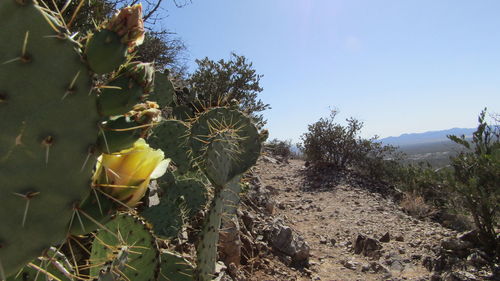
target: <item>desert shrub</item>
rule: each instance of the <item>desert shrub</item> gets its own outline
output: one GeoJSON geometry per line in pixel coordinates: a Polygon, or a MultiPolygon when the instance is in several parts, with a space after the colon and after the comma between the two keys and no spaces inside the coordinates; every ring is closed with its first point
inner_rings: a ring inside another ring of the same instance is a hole
{"type": "Polygon", "coordinates": [[[394,166],[390,177],[388,177],[388,181],[397,186],[401,190],[406,193],[413,194],[420,196],[428,203],[441,208],[449,206],[452,201],[448,193],[447,184],[451,171],[448,169],[435,170],[429,163],[423,162],[416,164],[398,164],[394,166]]]}
{"type": "Polygon", "coordinates": [[[470,212],[479,231],[487,248],[496,252],[496,256],[500,258],[500,240],[497,236],[496,231],[499,225],[500,212],[500,127],[498,124],[490,125],[485,121],[486,110],[483,110],[478,117],[479,124],[477,129],[473,134],[472,140],[468,140],[465,136],[458,137],[453,135],[447,136],[453,141],[465,147],[469,151],[464,151],[452,159],[452,166],[454,170],[454,175],[450,181],[450,188],[463,199],[464,205],[470,212]]]}
{"type": "Polygon", "coordinates": [[[384,180],[390,180],[395,177],[400,165],[398,162],[404,155],[398,151],[397,147],[390,145],[385,145],[378,141],[378,137],[376,136],[370,139],[357,139],[357,152],[355,160],[355,168],[366,175],[373,179],[384,180]]]}
{"type": "Polygon", "coordinates": [[[405,212],[414,217],[421,218],[426,218],[433,215],[437,211],[434,207],[428,204],[424,198],[420,195],[416,193],[410,192],[404,193],[404,195],[400,205],[405,212]]]}
{"type": "Polygon", "coordinates": [[[303,146],[306,159],[314,164],[328,164],[340,168],[345,168],[351,164],[358,156],[359,152],[359,147],[357,144],[358,135],[363,125],[361,122],[353,118],[347,119],[347,126],[342,126],[334,121],[338,111],[332,110],[329,118],[322,118],[315,123],[308,126],[308,132],[302,135],[303,146]]]}
{"type": "Polygon", "coordinates": [[[250,116],[259,127],[262,127],[266,122],[260,112],[270,108],[270,104],[266,104],[257,97],[264,90],[259,83],[263,75],[258,74],[253,65],[245,56],[232,53],[229,60],[221,59],[217,61],[212,60],[207,57],[196,61],[198,67],[190,76],[188,81],[191,91],[195,94],[198,105],[196,106],[198,111],[204,108],[229,105],[235,101],[239,104],[239,109],[250,116]]]}
{"type": "Polygon", "coordinates": [[[279,140],[275,138],[275,139],[272,140],[264,144],[265,146],[266,151],[270,152],[272,154],[284,158],[282,159],[287,159],[291,157],[293,152],[292,151],[292,145],[291,140],[287,140],[283,141],[284,140],[279,140]]]}
{"type": "Polygon", "coordinates": [[[363,123],[353,117],[346,119],[346,125],[344,126],[335,122],[335,118],[338,112],[332,109],[329,118],[322,118],[315,123],[308,126],[308,132],[302,135],[302,150],[307,160],[311,162],[313,165],[330,166],[341,169],[352,168],[372,178],[380,180],[390,176],[394,169],[398,156],[396,147],[384,145],[377,141],[378,136],[368,139],[361,138],[359,135],[363,127],[363,123]]]}

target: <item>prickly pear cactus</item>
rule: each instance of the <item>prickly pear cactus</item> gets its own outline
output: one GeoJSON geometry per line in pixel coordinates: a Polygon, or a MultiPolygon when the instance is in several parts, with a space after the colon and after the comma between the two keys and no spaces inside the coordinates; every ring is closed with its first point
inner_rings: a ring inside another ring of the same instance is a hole
{"type": "Polygon", "coordinates": [[[260,154],[261,144],[258,131],[249,118],[238,111],[225,108],[215,108],[201,114],[192,125],[190,143],[194,158],[198,163],[200,167],[207,175],[212,182],[217,185],[222,185],[230,180],[237,175],[242,174],[255,164],[260,154]]]}
{"type": "Polygon", "coordinates": [[[143,281],[156,280],[159,270],[159,252],[156,240],[147,224],[140,218],[130,214],[123,213],[118,215],[101,229],[99,231],[95,237],[90,258],[91,266],[89,275],[93,278],[100,278],[106,275],[113,275],[114,279],[109,280],[132,280],[143,281]]]}
{"type": "Polygon", "coordinates": [[[98,31],[91,35],[87,42],[85,54],[90,67],[95,73],[100,74],[108,73],[115,70],[121,65],[126,62],[128,53],[136,46],[142,44],[144,37],[144,24],[142,18],[142,7],[140,3],[131,7],[124,8],[114,15],[112,19],[102,25],[98,31]]]}
{"type": "Polygon", "coordinates": [[[161,187],[163,191],[163,195],[160,200],[160,203],[145,210],[141,214],[147,221],[153,225],[154,233],[162,237],[169,239],[177,237],[178,233],[185,225],[188,221],[192,220],[195,215],[207,205],[208,199],[208,192],[205,186],[201,181],[194,179],[182,179],[169,184],[162,183],[161,187]]]}
{"type": "Polygon", "coordinates": [[[213,279],[215,271],[215,267],[217,260],[217,244],[219,240],[219,233],[224,206],[230,203],[228,200],[233,200],[231,194],[239,194],[240,190],[240,177],[236,177],[226,184],[225,189],[220,189],[216,191],[210,210],[200,235],[200,239],[197,245],[197,263],[196,274],[199,281],[209,281],[213,279]]]}
{"type": "Polygon", "coordinates": [[[150,63],[132,62],[121,68],[115,77],[106,86],[101,89],[97,99],[97,104],[99,113],[104,116],[112,116],[124,114],[132,110],[133,106],[143,101],[151,91],[154,78],[154,68],[150,63]]]}
{"type": "Polygon", "coordinates": [[[185,211],[182,198],[175,198],[163,197],[158,205],[149,208],[142,212],[141,214],[148,222],[152,224],[155,234],[162,238],[169,239],[176,238],[178,234],[182,229],[185,224],[186,219],[186,209],[185,211]]]}
{"type": "Polygon", "coordinates": [[[154,129],[154,133],[148,140],[152,147],[158,148],[164,151],[177,167],[179,172],[183,173],[189,170],[191,167],[192,158],[191,157],[189,143],[188,143],[190,132],[188,125],[181,121],[177,120],[165,120],[154,129]]]}
{"type": "Polygon", "coordinates": [[[0,178],[3,182],[0,186],[0,281],[31,280],[164,281],[212,280],[217,258],[217,245],[222,215],[234,212],[239,196],[241,175],[253,165],[260,153],[261,139],[250,119],[236,110],[216,108],[195,116],[193,107],[172,105],[174,96],[184,101],[194,102],[194,94],[187,89],[176,92],[166,73],[158,73],[155,79],[152,65],[138,62],[130,63],[132,50],[142,41],[144,31],[140,5],[124,8],[109,21],[101,24],[98,31],[88,36],[83,54],[79,43],[73,41],[58,14],[37,6],[36,0],[0,0],[0,178]],[[196,268],[183,256],[165,250],[168,240],[160,240],[152,232],[152,228],[160,238],[175,238],[181,230],[208,208],[208,213],[197,244],[196,268]],[[160,181],[163,193],[159,206],[144,207],[142,198],[147,192],[150,180],[160,177],[168,168],[170,159],[164,159],[164,152],[151,150],[145,141],[150,137],[151,144],[164,150],[176,165],[169,172],[169,180],[160,181]],[[173,115],[187,121],[161,120],[161,110],[165,106],[173,106],[173,115]],[[80,247],[75,256],[71,240],[80,247]],[[71,263],[64,255],[71,251],[71,263]],[[157,99],[160,104],[145,100],[150,98],[157,99]],[[209,193],[215,196],[209,205],[209,193]],[[111,80],[100,85],[107,76],[111,80]],[[137,216],[138,211],[147,221],[137,216]],[[99,83],[93,86],[92,78],[99,83]]]}
{"type": "Polygon", "coordinates": [[[97,133],[98,117],[88,71],[78,51],[78,44],[70,39],[68,33],[58,20],[45,12],[31,1],[1,0],[0,5],[0,152],[1,206],[0,219],[2,226],[0,230],[0,274],[11,274],[22,265],[40,254],[41,250],[54,243],[60,242],[65,236],[68,221],[78,212],[74,207],[88,191],[90,177],[94,160],[93,147],[97,133]]]}
{"type": "Polygon", "coordinates": [[[217,259],[217,247],[222,215],[224,210],[234,212],[235,208],[229,206],[239,202],[239,193],[241,189],[240,179],[242,174],[254,165],[260,153],[261,145],[260,138],[257,130],[248,117],[237,111],[224,108],[215,108],[200,115],[191,127],[191,146],[195,160],[213,184],[215,188],[213,201],[207,218],[200,234],[200,239],[197,245],[197,266],[196,273],[199,281],[212,280],[217,259]]]}
{"type": "Polygon", "coordinates": [[[161,108],[168,106],[173,102],[174,94],[174,87],[172,83],[169,79],[167,73],[162,73],[158,71],[155,73],[154,86],[154,90],[151,96],[159,104],[161,108]]]}
{"type": "Polygon", "coordinates": [[[175,253],[167,251],[162,251],[160,258],[161,260],[160,274],[159,275],[158,281],[195,281],[194,266],[188,261],[183,257],[175,253]]]}

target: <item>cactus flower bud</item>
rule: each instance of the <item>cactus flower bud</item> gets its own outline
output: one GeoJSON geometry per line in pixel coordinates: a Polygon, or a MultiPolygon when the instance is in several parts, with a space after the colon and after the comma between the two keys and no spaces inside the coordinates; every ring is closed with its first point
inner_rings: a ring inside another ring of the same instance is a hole
{"type": "Polygon", "coordinates": [[[117,12],[107,24],[106,29],[116,32],[121,38],[121,42],[127,45],[132,48],[139,45],[143,43],[144,37],[144,23],[142,17],[142,4],[136,4],[136,5],[129,7],[124,8],[117,12]]]}
{"type": "Polygon", "coordinates": [[[164,155],[163,151],[153,149],[146,143],[144,139],[140,139],[135,142],[133,147],[119,152],[115,154],[103,154],[99,157],[95,173],[93,177],[93,185],[130,207],[136,206],[146,193],[150,180],[160,177],[165,173],[171,159],[164,159],[164,155]]]}

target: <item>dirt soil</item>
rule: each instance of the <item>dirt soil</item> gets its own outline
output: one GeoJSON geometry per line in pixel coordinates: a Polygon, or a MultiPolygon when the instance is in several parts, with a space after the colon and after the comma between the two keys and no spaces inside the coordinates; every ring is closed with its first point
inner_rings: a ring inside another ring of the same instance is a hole
{"type": "Polygon", "coordinates": [[[301,235],[311,248],[311,255],[308,268],[296,269],[283,265],[275,259],[267,262],[271,264],[270,268],[253,273],[251,280],[424,280],[430,280],[432,274],[422,265],[425,258],[434,255],[432,249],[438,246],[443,238],[454,237],[457,233],[433,222],[416,219],[406,214],[391,198],[347,181],[340,180],[332,185],[311,189],[305,180],[305,171],[304,162],[300,160],[291,160],[287,163],[276,163],[260,160],[254,171],[260,177],[262,186],[274,192],[272,198],[275,202],[274,216],[283,218],[287,225],[301,235]],[[361,234],[374,239],[380,239],[388,232],[388,242],[380,242],[381,248],[378,255],[370,257],[354,253],[354,240],[361,234]]]}

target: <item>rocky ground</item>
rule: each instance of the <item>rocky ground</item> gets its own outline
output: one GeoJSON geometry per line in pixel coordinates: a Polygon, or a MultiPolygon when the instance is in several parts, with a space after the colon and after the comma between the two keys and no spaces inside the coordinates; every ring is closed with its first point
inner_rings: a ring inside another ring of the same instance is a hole
{"type": "Polygon", "coordinates": [[[474,233],[458,233],[435,222],[415,218],[406,214],[395,200],[401,199],[398,193],[386,186],[370,183],[348,173],[328,173],[310,174],[301,160],[279,161],[271,157],[263,157],[254,169],[252,178],[238,214],[239,237],[232,242],[238,250],[226,250],[224,255],[228,265],[227,271],[233,280],[436,280],[499,280],[485,268],[484,253],[474,248],[477,239],[474,233]]]}

